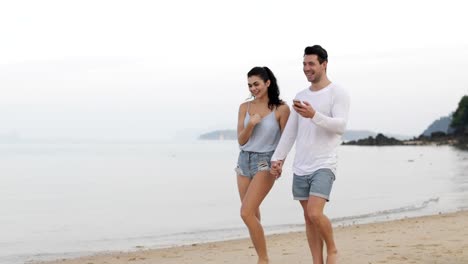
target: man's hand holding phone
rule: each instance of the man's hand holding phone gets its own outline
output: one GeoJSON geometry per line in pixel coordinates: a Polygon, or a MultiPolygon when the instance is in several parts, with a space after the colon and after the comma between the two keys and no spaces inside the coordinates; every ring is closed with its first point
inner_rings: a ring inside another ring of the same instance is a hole
{"type": "Polygon", "coordinates": [[[302,101],[295,99],[293,101],[294,106],[299,107],[303,107],[303,105],[302,101]]]}
{"type": "Polygon", "coordinates": [[[309,103],[305,101],[302,101],[295,99],[293,101],[293,107],[295,111],[303,117],[306,118],[313,118],[313,115],[314,117],[316,111],[315,110],[309,103]]]}

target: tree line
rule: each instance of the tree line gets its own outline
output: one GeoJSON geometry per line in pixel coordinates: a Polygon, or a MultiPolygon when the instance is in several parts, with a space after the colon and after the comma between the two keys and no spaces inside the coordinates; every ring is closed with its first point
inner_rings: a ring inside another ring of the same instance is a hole
{"type": "Polygon", "coordinates": [[[468,134],[468,96],[466,95],[464,96],[463,96],[458,105],[458,107],[454,113],[452,117],[451,127],[455,129],[455,134],[460,135],[468,134]]]}

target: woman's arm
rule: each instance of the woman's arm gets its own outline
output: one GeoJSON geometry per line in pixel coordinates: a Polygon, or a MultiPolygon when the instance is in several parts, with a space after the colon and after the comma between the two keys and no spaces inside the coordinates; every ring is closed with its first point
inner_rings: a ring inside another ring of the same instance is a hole
{"type": "Polygon", "coordinates": [[[248,115],[247,108],[248,102],[245,103],[241,104],[239,108],[238,120],[237,131],[238,138],[238,142],[241,146],[247,143],[252,133],[255,126],[256,125],[249,121],[246,127],[244,127],[244,120],[247,113],[248,115]]]}

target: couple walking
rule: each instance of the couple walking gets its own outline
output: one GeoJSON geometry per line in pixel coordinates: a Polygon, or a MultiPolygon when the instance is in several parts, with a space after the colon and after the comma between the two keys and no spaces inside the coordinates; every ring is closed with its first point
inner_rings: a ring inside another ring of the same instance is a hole
{"type": "Polygon", "coordinates": [[[269,264],[265,237],[261,222],[259,206],[271,189],[276,179],[281,176],[283,164],[294,143],[297,145],[293,165],[293,197],[300,202],[303,209],[308,243],[314,264],[337,264],[338,252],[334,241],[331,223],[324,213],[324,207],[328,201],[336,173],[337,159],[337,149],[341,142],[341,136],[345,130],[349,109],[349,96],[344,89],[330,81],[327,76],[328,54],[319,44],[305,48],[303,58],[303,72],[311,85],[295,95],[291,111],[285,102],[280,99],[280,93],[276,78],[268,67],[255,67],[248,72],[248,88],[254,99],[240,104],[237,129],[240,152],[236,169],[238,189],[241,200],[241,216],[249,231],[250,236],[258,256],[258,264],[269,264]],[[326,247],[326,263],[323,254],[324,243],[326,247]]]}

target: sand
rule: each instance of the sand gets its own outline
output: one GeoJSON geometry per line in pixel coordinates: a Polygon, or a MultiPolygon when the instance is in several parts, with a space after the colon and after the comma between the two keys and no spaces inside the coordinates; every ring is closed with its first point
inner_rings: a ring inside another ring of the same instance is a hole
{"type": "MultiPolygon", "coordinates": [[[[348,264],[408,263],[455,264],[468,264],[468,211],[460,212],[370,224],[335,227],[335,237],[340,256],[339,263],[348,264]]],[[[200,244],[163,249],[141,249],[137,251],[128,253],[124,252],[104,253],[92,256],[68,260],[59,260],[46,263],[77,264],[118,264],[122,263],[143,264],[155,263],[168,264],[181,264],[188,263],[192,264],[223,263],[256,263],[256,255],[249,239],[200,244]]],[[[296,232],[292,233],[272,235],[267,237],[269,253],[272,264],[291,264],[312,263],[304,232],[296,232]]]]}

